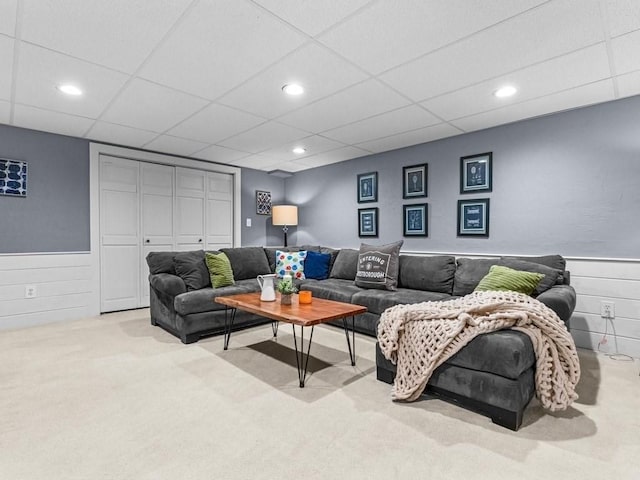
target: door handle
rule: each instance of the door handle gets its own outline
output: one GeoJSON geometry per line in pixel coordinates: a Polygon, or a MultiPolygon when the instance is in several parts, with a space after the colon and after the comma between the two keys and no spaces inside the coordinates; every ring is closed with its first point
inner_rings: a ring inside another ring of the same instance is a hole
{"type": "Polygon", "coordinates": [[[150,243],[150,239],[146,239],[146,243],[150,243]]]}

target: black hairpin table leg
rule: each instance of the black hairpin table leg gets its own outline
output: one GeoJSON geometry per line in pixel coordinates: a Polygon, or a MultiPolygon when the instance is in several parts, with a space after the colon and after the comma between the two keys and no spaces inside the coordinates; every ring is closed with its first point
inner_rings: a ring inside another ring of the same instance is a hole
{"type": "Polygon", "coordinates": [[[232,329],[235,318],[236,312],[236,308],[231,308],[225,307],[225,319],[224,342],[224,350],[227,350],[230,339],[232,329]],[[231,312],[228,311],[231,310],[231,312]]]}
{"type": "Polygon", "coordinates": [[[310,351],[314,329],[314,327],[311,328],[311,334],[309,339],[309,343],[306,354],[304,352],[304,327],[300,325],[301,332],[300,337],[300,349],[298,349],[297,337],[296,335],[295,324],[292,324],[297,367],[299,380],[299,384],[300,388],[304,388],[310,351]]]}

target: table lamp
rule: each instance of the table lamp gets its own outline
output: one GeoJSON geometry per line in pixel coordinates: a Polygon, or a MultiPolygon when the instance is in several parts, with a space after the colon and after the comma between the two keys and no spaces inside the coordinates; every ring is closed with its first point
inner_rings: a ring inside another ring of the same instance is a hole
{"type": "Polygon", "coordinates": [[[272,207],[272,222],[274,226],[283,226],[284,238],[284,247],[287,247],[287,236],[288,226],[297,226],[298,222],[298,207],[293,205],[280,205],[272,207]]]}

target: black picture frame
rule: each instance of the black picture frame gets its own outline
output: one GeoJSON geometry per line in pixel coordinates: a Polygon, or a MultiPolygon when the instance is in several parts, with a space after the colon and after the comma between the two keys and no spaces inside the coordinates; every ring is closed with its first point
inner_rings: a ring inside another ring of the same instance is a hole
{"type": "Polygon", "coordinates": [[[357,198],[358,203],[378,202],[378,172],[370,172],[357,175],[357,198]]]}
{"type": "Polygon", "coordinates": [[[457,236],[482,237],[489,237],[490,203],[489,197],[480,199],[458,200],[457,217],[457,236]]]}
{"type": "Polygon", "coordinates": [[[262,191],[256,190],[256,214],[261,215],[271,215],[272,211],[272,202],[271,193],[267,191],[262,191]]]}
{"type": "Polygon", "coordinates": [[[358,209],[358,233],[359,237],[378,237],[378,207],[372,208],[366,208],[358,209]]]}
{"type": "Polygon", "coordinates": [[[428,203],[423,204],[403,205],[403,235],[407,237],[428,237],[428,203]]]}
{"type": "Polygon", "coordinates": [[[428,164],[420,164],[403,167],[403,199],[419,198],[428,196],[428,164]]]}
{"type": "Polygon", "coordinates": [[[460,157],[460,193],[463,194],[487,192],[492,192],[492,152],[488,152],[480,154],[460,157]]]}

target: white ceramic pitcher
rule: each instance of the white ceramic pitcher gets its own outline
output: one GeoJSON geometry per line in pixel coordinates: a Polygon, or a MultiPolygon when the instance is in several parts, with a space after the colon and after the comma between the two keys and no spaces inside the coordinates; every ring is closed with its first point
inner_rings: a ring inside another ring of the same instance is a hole
{"type": "Polygon", "coordinates": [[[266,275],[258,275],[257,280],[261,288],[261,292],[260,301],[276,301],[276,296],[274,286],[275,274],[268,274],[266,275]]]}

